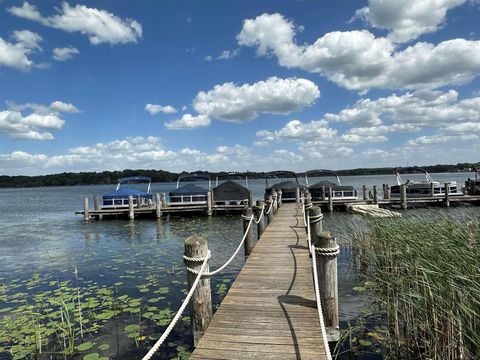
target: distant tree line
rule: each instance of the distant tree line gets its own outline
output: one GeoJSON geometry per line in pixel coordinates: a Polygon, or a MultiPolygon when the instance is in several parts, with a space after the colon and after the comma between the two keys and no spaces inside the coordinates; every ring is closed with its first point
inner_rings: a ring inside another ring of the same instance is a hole
{"type": "MultiPolygon", "coordinates": [[[[131,176],[148,176],[152,178],[152,182],[174,182],[180,174],[161,170],[127,169],[122,171],[84,172],[77,173],[67,172],[56,174],[36,176],[0,176],[0,187],[25,187],[58,186],[91,185],[104,184],[115,184],[119,178],[131,176]]],[[[336,170],[337,174],[341,176],[358,175],[375,175],[392,174],[396,168],[390,167],[383,167],[381,168],[362,168],[343,170],[336,170]]],[[[218,175],[219,179],[233,178],[242,179],[246,176],[251,179],[265,178],[266,172],[216,172],[196,171],[196,173],[201,173],[210,175],[213,181],[218,175]]],[[[472,163],[459,163],[455,165],[450,165],[440,164],[421,167],[431,173],[470,171],[476,165],[472,163]]],[[[300,173],[297,175],[304,175],[300,173]]]]}

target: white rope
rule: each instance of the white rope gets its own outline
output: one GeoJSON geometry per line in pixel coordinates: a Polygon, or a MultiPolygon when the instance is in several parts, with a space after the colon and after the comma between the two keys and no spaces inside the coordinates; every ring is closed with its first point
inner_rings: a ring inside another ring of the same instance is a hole
{"type": "Polygon", "coordinates": [[[173,319],[170,324],[159,339],[150,350],[141,360],[149,360],[155,354],[166,339],[180,318],[182,314],[190,300],[202,276],[207,264],[211,254],[209,249],[207,255],[204,259],[202,265],[194,282],[190,290],[178,311],[173,319]]]}
{"type": "MultiPolygon", "coordinates": [[[[339,246],[327,250],[326,248],[319,248],[314,247],[311,243],[311,237],[310,216],[308,212],[306,212],[307,237],[309,250],[311,254],[312,259],[312,263],[314,283],[316,301],[319,320],[322,338],[326,354],[327,360],[332,360],[325,325],[321,303],[320,297],[320,293],[318,281],[318,274],[317,269],[316,256],[315,251],[318,249],[323,255],[328,256],[335,256],[339,254],[332,255],[334,254],[334,250],[339,252],[339,246]],[[328,255],[322,252],[325,250],[329,251],[328,255]]],[[[322,216],[317,215],[313,217],[316,221],[320,221],[323,217],[323,213],[322,216]]]]}
{"type": "Polygon", "coordinates": [[[259,224],[262,219],[264,215],[264,212],[265,206],[263,203],[260,213],[260,215],[258,220],[254,220],[256,224],[259,224]]]}
{"type": "Polygon", "coordinates": [[[273,202],[274,201],[270,202],[270,205],[268,211],[265,212],[265,215],[268,215],[270,212],[271,210],[272,212],[273,202]]]}
{"type": "Polygon", "coordinates": [[[312,261],[313,273],[315,293],[317,305],[317,309],[319,320],[322,338],[327,360],[332,360],[332,354],[331,356],[325,325],[319,291],[318,276],[316,258],[313,245],[311,248],[310,246],[310,251],[312,254],[312,261]]]}
{"type": "MultiPolygon", "coordinates": [[[[230,264],[230,263],[235,257],[238,253],[242,246],[251,227],[254,220],[254,216],[253,215],[248,219],[250,219],[249,223],[242,239],[240,243],[237,248],[233,254],[222,266],[215,270],[211,272],[202,273],[204,277],[210,277],[215,275],[221,271],[230,264]]],[[[187,271],[198,275],[200,272],[191,268],[187,267],[187,271]]],[[[191,260],[193,261],[197,261],[201,259],[194,259],[196,260],[191,260]]],[[[189,257],[187,260],[190,259],[189,257]]],[[[186,259],[186,257],[183,258],[186,259]]]]}

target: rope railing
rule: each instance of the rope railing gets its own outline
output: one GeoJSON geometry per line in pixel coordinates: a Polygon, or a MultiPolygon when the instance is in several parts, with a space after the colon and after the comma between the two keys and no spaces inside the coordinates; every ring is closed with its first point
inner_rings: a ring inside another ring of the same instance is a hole
{"type": "Polygon", "coordinates": [[[260,215],[258,220],[254,220],[256,224],[259,224],[262,219],[263,219],[264,215],[265,206],[263,203],[262,208],[260,212],[260,215]]]}
{"type": "Polygon", "coordinates": [[[177,312],[175,316],[165,331],[159,339],[150,350],[141,360],[149,360],[155,354],[166,339],[180,318],[182,314],[185,309],[198,285],[201,278],[211,255],[210,251],[208,251],[207,255],[202,261],[202,265],[198,274],[191,288],[182,304],[177,312]]]}
{"type": "MultiPolygon", "coordinates": [[[[265,212],[265,215],[267,215],[271,212],[273,207],[274,201],[270,202],[270,205],[268,211],[265,212]]],[[[276,203],[276,200],[275,201],[276,203]]]]}
{"type": "MultiPolygon", "coordinates": [[[[195,262],[201,262],[202,264],[200,270],[194,270],[187,266],[186,270],[197,275],[193,284],[179,309],[167,328],[159,339],[150,350],[141,360],[149,360],[156,353],[168,336],[178,321],[189,302],[198,285],[201,278],[214,276],[220,272],[230,264],[236,256],[242,247],[249,232],[253,222],[259,223],[263,216],[265,206],[263,206],[259,220],[255,222],[254,215],[245,218],[250,221],[249,222],[242,239],[234,253],[232,255],[222,266],[215,270],[210,272],[205,272],[206,265],[211,256],[210,249],[208,252],[206,257],[202,258],[195,258],[184,255],[183,257],[184,261],[195,262]]],[[[269,211],[271,211],[273,205],[272,201],[269,211]]]]}
{"type": "MultiPolygon", "coordinates": [[[[317,248],[312,244],[311,235],[310,216],[307,210],[303,204],[302,208],[304,208],[303,212],[304,212],[306,220],[308,245],[312,260],[312,265],[314,284],[315,296],[317,305],[317,309],[319,321],[321,332],[322,340],[325,350],[327,360],[332,360],[332,356],[330,351],[323,313],[320,295],[320,292],[318,280],[318,273],[317,268],[316,253],[317,251],[323,254],[321,250],[329,250],[331,249],[317,248]]],[[[315,222],[319,221],[323,218],[323,214],[320,216],[316,216],[314,220],[315,222]]],[[[331,248],[339,252],[339,248],[337,244],[337,248],[331,248]]],[[[333,255],[333,250],[331,255],[326,256],[336,256],[337,254],[333,255]]]]}

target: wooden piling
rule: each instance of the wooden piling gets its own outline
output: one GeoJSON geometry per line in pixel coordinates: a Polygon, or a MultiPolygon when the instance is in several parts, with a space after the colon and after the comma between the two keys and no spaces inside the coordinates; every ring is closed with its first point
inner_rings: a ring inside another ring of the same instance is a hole
{"type": "Polygon", "coordinates": [[[207,215],[210,216],[212,215],[212,202],[213,204],[212,192],[210,189],[207,194],[207,215]]]}
{"type": "Polygon", "coordinates": [[[161,193],[161,200],[162,204],[166,206],[167,205],[166,194],[167,193],[161,193]]]}
{"type": "Polygon", "coordinates": [[[320,296],[325,324],[329,333],[338,331],[339,327],[338,298],[337,260],[338,254],[338,246],[335,238],[330,232],[322,232],[317,236],[312,238],[312,242],[316,249],[315,253],[317,265],[317,270],[320,296]]]}
{"type": "Polygon", "coordinates": [[[100,210],[99,200],[97,195],[96,194],[93,198],[94,206],[94,210],[100,210]]]}
{"type": "Polygon", "coordinates": [[[247,234],[244,243],[245,257],[247,258],[250,254],[253,248],[253,223],[252,225],[247,232],[248,227],[250,220],[252,216],[253,212],[251,207],[245,207],[242,213],[243,223],[243,231],[248,233],[247,234]]]}
{"type": "Polygon", "coordinates": [[[448,207],[450,206],[449,196],[449,192],[450,188],[449,183],[445,183],[445,193],[444,204],[447,208],[448,207]]]}
{"type": "Polygon", "coordinates": [[[317,238],[321,233],[323,230],[323,215],[321,211],[321,208],[317,206],[312,206],[308,211],[310,222],[311,239],[317,238]]]}
{"type": "Polygon", "coordinates": [[[268,216],[268,224],[270,224],[273,220],[274,215],[273,212],[273,205],[271,209],[270,206],[273,202],[272,196],[270,194],[267,198],[266,205],[266,211],[270,211],[269,212],[267,216],[268,216]]]}
{"type": "Polygon", "coordinates": [[[400,203],[401,209],[407,209],[407,198],[406,191],[407,189],[405,184],[401,184],[403,185],[400,185],[400,203]]]}
{"type": "Polygon", "coordinates": [[[134,219],[134,212],[133,199],[132,195],[129,195],[128,199],[129,215],[129,219],[132,220],[134,219]]]}
{"type": "Polygon", "coordinates": [[[298,204],[300,201],[300,188],[296,188],[295,193],[295,200],[298,204]]]}
{"type": "Polygon", "coordinates": [[[84,221],[89,221],[89,210],[88,197],[84,197],[83,206],[84,204],[84,221]]]}
{"type": "Polygon", "coordinates": [[[364,185],[362,186],[363,194],[363,200],[367,200],[368,199],[367,194],[367,189],[366,185],[364,185]]]}
{"type": "Polygon", "coordinates": [[[390,197],[391,193],[390,195],[391,190],[389,185],[387,183],[385,186],[385,197],[383,198],[388,199],[390,199],[391,195],[390,197]]]}
{"type": "Polygon", "coordinates": [[[326,197],[326,190],[325,186],[322,186],[321,189],[321,200],[324,201],[325,201],[326,197]]]}
{"type": "Polygon", "coordinates": [[[272,207],[273,214],[276,214],[278,210],[277,195],[277,193],[275,189],[272,189],[271,196],[272,194],[273,208],[272,207]]]}
{"type": "Polygon", "coordinates": [[[141,199],[140,195],[136,195],[136,206],[137,208],[141,208],[141,199]]]}
{"type": "Polygon", "coordinates": [[[331,187],[328,187],[328,210],[331,212],[333,212],[333,192],[331,187]]]}
{"type": "MultiPolygon", "coordinates": [[[[264,206],[264,201],[262,200],[257,200],[255,210],[255,214],[257,221],[262,216],[262,212],[265,211],[264,206]]],[[[258,222],[257,227],[257,238],[260,239],[261,235],[264,233],[265,229],[265,220],[263,216],[262,219],[258,222]]]]}
{"type": "MultiPolygon", "coordinates": [[[[307,215],[309,211],[309,210],[312,206],[312,199],[310,194],[306,190],[303,192],[304,202],[304,220],[306,223],[307,219],[307,215]]],[[[308,234],[308,230],[306,227],[305,230],[308,234]]]]}
{"type": "Polygon", "coordinates": [[[162,203],[160,198],[160,194],[158,193],[156,193],[156,216],[157,218],[161,218],[162,214],[162,203]]]}
{"type": "Polygon", "coordinates": [[[373,188],[373,200],[374,204],[378,204],[378,194],[377,185],[374,185],[373,188]]]}
{"type": "MultiPolygon", "coordinates": [[[[209,277],[203,277],[199,282],[197,287],[193,294],[189,304],[190,310],[190,320],[193,337],[194,346],[198,346],[197,345],[207,328],[212,317],[212,305],[210,279],[209,277]]],[[[185,256],[189,258],[204,259],[208,254],[208,244],[206,240],[199,236],[195,235],[185,239],[184,250],[185,256]]],[[[185,260],[186,267],[198,272],[201,268],[203,262],[185,260]]],[[[198,275],[187,270],[187,283],[190,290],[198,275]]],[[[209,266],[207,261],[205,272],[209,272],[209,266]]]]}
{"type": "Polygon", "coordinates": [[[278,207],[279,209],[282,205],[282,191],[283,190],[279,189],[277,191],[277,201],[278,207]]]}

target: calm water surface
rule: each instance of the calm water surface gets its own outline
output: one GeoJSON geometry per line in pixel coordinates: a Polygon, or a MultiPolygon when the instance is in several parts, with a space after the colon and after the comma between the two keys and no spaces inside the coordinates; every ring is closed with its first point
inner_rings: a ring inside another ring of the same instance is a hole
{"type": "MultiPolygon", "coordinates": [[[[76,358],[81,359],[90,354],[90,358],[136,359],[146,352],[166,326],[185,296],[186,278],[182,257],[184,240],[194,234],[206,237],[212,252],[211,268],[216,268],[228,259],[242,238],[242,222],[238,215],[210,217],[202,216],[180,217],[169,216],[158,220],[85,222],[73,212],[80,209],[83,197],[102,194],[111,190],[113,186],[76,186],[71,187],[9,189],[0,189],[0,331],[9,332],[12,338],[0,338],[0,358],[7,356],[3,348],[18,336],[35,338],[35,324],[57,323],[64,327],[65,311],[75,309],[74,304],[81,302],[84,340],[77,339],[76,344],[86,343],[81,351],[76,350],[76,358]],[[48,302],[51,298],[64,299],[64,304],[48,302]]],[[[359,280],[351,261],[351,228],[363,223],[361,216],[338,212],[324,215],[324,227],[335,234],[342,245],[342,253],[339,259],[339,285],[341,321],[344,328],[348,320],[361,316],[364,302],[361,296],[353,291],[359,280]]],[[[191,337],[187,313],[159,352],[159,359],[186,358],[191,350],[191,337]]],[[[211,279],[215,306],[218,305],[243,263],[243,254],[241,253],[222,274],[211,279]]],[[[470,217],[476,215],[476,208],[446,208],[408,210],[404,216],[430,217],[450,214],[456,217],[470,217]]],[[[356,176],[342,178],[342,183],[360,188],[364,183],[369,187],[394,182],[394,176],[356,176]]],[[[42,345],[43,352],[57,353],[65,347],[65,335],[52,324],[51,343],[42,345]]],[[[250,180],[249,185],[255,199],[261,198],[265,187],[265,180],[250,180]]],[[[434,180],[457,180],[461,186],[470,174],[434,174],[434,180]]],[[[175,188],[175,183],[153,184],[153,192],[167,192],[175,188]]],[[[44,358],[64,358],[54,354],[43,354],[44,358]]],[[[73,331],[76,339],[80,330],[78,324],[73,331]]],[[[318,179],[309,179],[310,185],[318,179]]],[[[367,355],[370,359],[382,357],[367,355]]]]}

